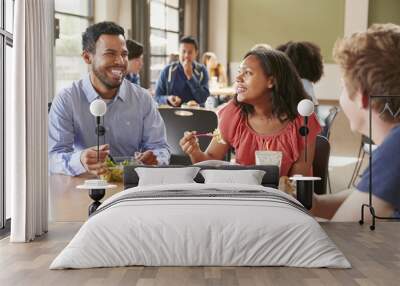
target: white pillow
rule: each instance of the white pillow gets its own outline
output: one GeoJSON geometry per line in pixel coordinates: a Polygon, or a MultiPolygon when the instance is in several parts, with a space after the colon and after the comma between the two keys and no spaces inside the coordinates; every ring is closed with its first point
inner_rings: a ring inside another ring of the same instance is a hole
{"type": "Polygon", "coordinates": [[[139,177],[138,187],[139,186],[157,185],[174,184],[195,183],[193,179],[195,178],[200,169],[199,167],[194,167],[172,168],[148,168],[136,167],[135,170],[139,177]]]}
{"type": "Polygon", "coordinates": [[[264,176],[266,172],[262,170],[217,170],[207,169],[200,172],[204,178],[206,183],[227,183],[244,184],[257,185],[261,185],[264,176]]]}

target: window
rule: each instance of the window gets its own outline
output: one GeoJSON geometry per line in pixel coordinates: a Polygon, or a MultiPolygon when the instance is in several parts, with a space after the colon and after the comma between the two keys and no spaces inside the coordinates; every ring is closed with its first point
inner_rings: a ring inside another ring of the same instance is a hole
{"type": "Polygon", "coordinates": [[[56,40],[55,51],[55,90],[56,94],[63,88],[70,85],[73,81],[78,80],[89,71],[86,66],[81,57],[82,50],[81,43],[82,32],[93,22],[93,7],[92,0],[55,0],[55,18],[57,19],[59,30],[59,36],[56,40]]]}
{"type": "Polygon", "coordinates": [[[13,34],[14,8],[14,0],[0,0],[0,61],[1,65],[0,72],[0,230],[0,236],[5,231],[9,231],[9,229],[5,229],[6,223],[11,218],[10,200],[11,196],[5,189],[5,171],[6,165],[4,160],[5,150],[5,134],[4,136],[5,128],[5,100],[11,96],[11,78],[13,65],[12,60],[13,34]]]}
{"type": "Polygon", "coordinates": [[[179,48],[180,28],[180,15],[181,11],[180,7],[179,0],[151,0],[150,5],[150,79],[153,89],[161,71],[168,62],[169,55],[172,53],[177,53],[179,48]]]}

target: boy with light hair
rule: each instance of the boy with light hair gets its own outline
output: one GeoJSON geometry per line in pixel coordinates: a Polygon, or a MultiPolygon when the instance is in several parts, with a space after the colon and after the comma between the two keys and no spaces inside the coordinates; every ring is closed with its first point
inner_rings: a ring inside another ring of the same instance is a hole
{"type": "MultiPolygon", "coordinates": [[[[344,88],[339,100],[344,112],[349,119],[352,130],[369,136],[369,108],[371,104],[372,139],[379,147],[372,153],[372,174],[367,167],[355,190],[347,190],[336,194],[315,196],[312,211],[314,215],[336,221],[358,221],[360,217],[361,205],[369,202],[369,177],[372,176],[372,200],[376,215],[383,217],[400,217],[400,188],[398,182],[398,178],[400,167],[400,155],[399,151],[400,134],[400,26],[392,24],[375,24],[366,31],[354,34],[350,37],[338,41],[334,48],[334,57],[342,71],[344,88]]],[[[365,220],[371,220],[372,216],[366,207],[365,212],[365,220]]]]}

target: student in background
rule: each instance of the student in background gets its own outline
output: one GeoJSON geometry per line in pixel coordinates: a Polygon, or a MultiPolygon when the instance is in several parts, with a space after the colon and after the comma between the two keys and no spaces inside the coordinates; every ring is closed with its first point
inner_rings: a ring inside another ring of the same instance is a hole
{"type": "Polygon", "coordinates": [[[304,139],[298,132],[303,123],[303,118],[297,113],[297,106],[299,102],[307,97],[299,77],[293,65],[284,53],[271,49],[256,49],[248,52],[241,63],[239,73],[236,78],[237,95],[219,111],[219,129],[222,141],[217,136],[213,138],[206,151],[202,152],[199,147],[195,132],[186,132],[180,143],[183,151],[190,156],[193,163],[209,160],[222,160],[232,146],[236,152],[236,162],[243,165],[255,165],[255,151],[262,150],[282,152],[282,159],[280,171],[281,176],[298,174],[311,175],[315,146],[315,140],[321,129],[314,113],[309,118],[309,130],[307,147],[305,146],[304,139]],[[304,156],[304,147],[308,152],[307,163],[304,156]]]}
{"type": "Polygon", "coordinates": [[[320,49],[316,44],[309,42],[293,42],[291,41],[283,45],[279,45],[276,49],[286,53],[296,67],[298,73],[301,78],[303,85],[306,91],[313,101],[314,105],[318,105],[318,101],[315,95],[313,84],[319,81],[323,74],[323,64],[322,57],[320,49]]]}
{"type": "Polygon", "coordinates": [[[181,106],[182,103],[193,101],[200,105],[204,105],[206,100],[209,95],[208,83],[209,79],[208,73],[205,67],[196,61],[198,53],[198,46],[196,40],[189,36],[181,39],[179,48],[180,50],[179,61],[168,65],[163,69],[157,82],[156,93],[154,99],[160,104],[168,104],[175,107],[181,106]]]}
{"type": "MultiPolygon", "coordinates": [[[[334,58],[341,68],[344,88],[340,98],[341,107],[348,118],[352,129],[369,137],[369,109],[371,104],[372,112],[372,140],[379,146],[372,154],[372,173],[366,168],[359,183],[355,189],[346,190],[332,195],[314,195],[312,214],[335,221],[356,221],[360,220],[361,205],[369,203],[369,177],[372,176],[372,200],[376,215],[384,217],[392,216],[400,218],[400,190],[398,181],[400,166],[400,155],[399,151],[400,131],[400,26],[389,24],[378,24],[370,27],[367,31],[354,34],[350,37],[338,41],[334,48],[334,58]],[[383,97],[387,95],[396,96],[391,98],[383,97]]],[[[371,220],[371,215],[369,209],[365,208],[364,216],[367,220],[371,220]]]]}
{"type": "Polygon", "coordinates": [[[202,64],[206,66],[209,76],[210,80],[209,83],[217,84],[219,87],[223,87],[227,86],[228,81],[227,80],[227,76],[224,68],[223,65],[219,63],[217,58],[215,54],[211,52],[207,52],[203,54],[202,60],[202,64]]]}
{"type": "Polygon", "coordinates": [[[128,39],[127,41],[126,39],[126,44],[128,51],[128,65],[126,79],[135,84],[140,85],[140,77],[139,73],[143,66],[143,46],[139,43],[133,40],[128,39]]]}

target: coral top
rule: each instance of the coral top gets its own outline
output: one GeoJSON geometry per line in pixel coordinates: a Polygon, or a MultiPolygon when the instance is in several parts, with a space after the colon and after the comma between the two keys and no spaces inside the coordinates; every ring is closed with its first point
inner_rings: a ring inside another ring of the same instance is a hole
{"type": "MultiPolygon", "coordinates": [[[[300,135],[299,130],[303,123],[303,119],[300,115],[288,123],[286,127],[274,134],[268,135],[261,135],[254,131],[248,124],[247,117],[241,111],[239,107],[232,100],[218,112],[219,118],[219,128],[223,139],[235,149],[236,155],[236,163],[243,165],[255,165],[255,150],[282,151],[282,159],[280,171],[280,176],[287,176],[293,164],[299,159],[300,155],[304,150],[304,137],[300,135]]],[[[313,142],[318,134],[322,131],[315,114],[312,114],[309,118],[308,125],[309,129],[308,142],[313,142]]]]}

